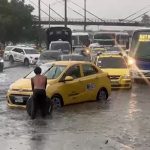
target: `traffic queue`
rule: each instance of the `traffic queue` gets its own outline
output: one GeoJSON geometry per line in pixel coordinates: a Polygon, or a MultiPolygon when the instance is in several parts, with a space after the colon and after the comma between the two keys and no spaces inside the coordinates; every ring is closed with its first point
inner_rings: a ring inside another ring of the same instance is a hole
{"type": "MultiPolygon", "coordinates": [[[[52,107],[52,103],[54,108],[59,108],[65,105],[72,104],[89,101],[107,101],[111,94],[112,89],[132,89],[132,82],[128,65],[126,60],[126,56],[123,50],[114,46],[96,46],[96,48],[92,45],[86,45],[83,47],[76,47],[70,50],[71,45],[67,46],[69,44],[70,40],[67,42],[62,41],[59,39],[61,36],[67,40],[67,35],[71,36],[70,35],[70,30],[62,31],[63,36],[59,34],[61,33],[61,28],[57,28],[60,30],[56,36],[57,32],[51,29],[47,34],[49,42],[50,50],[46,50],[39,54],[35,52],[35,50],[28,47],[22,46],[13,47],[7,55],[11,62],[18,61],[13,57],[18,55],[12,55],[13,53],[23,55],[21,62],[23,62],[25,66],[32,64],[36,64],[36,66],[40,66],[41,70],[41,75],[45,76],[47,79],[46,94],[47,98],[50,102],[47,108],[49,110],[46,112],[51,112],[52,107]],[[53,37],[57,37],[56,42],[52,41],[49,36],[53,37]],[[59,48],[63,47],[63,51],[59,48]],[[67,51],[66,47],[69,47],[67,51]],[[24,52],[19,52],[22,50],[24,52]]],[[[11,84],[8,90],[7,95],[7,103],[9,107],[26,108],[30,116],[32,114],[30,109],[33,91],[31,84],[32,78],[37,75],[35,74],[34,70],[25,76],[11,84]]]]}

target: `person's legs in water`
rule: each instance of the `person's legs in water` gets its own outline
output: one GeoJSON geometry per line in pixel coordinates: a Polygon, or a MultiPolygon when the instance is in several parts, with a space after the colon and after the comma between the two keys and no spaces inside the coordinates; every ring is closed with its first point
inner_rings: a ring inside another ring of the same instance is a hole
{"type": "Polygon", "coordinates": [[[32,102],[31,111],[31,119],[35,119],[37,111],[38,105],[38,91],[36,90],[34,90],[32,98],[32,102]]]}
{"type": "Polygon", "coordinates": [[[45,90],[41,90],[40,95],[39,103],[40,105],[41,116],[44,117],[46,116],[46,111],[47,113],[46,106],[46,94],[45,90]]]}

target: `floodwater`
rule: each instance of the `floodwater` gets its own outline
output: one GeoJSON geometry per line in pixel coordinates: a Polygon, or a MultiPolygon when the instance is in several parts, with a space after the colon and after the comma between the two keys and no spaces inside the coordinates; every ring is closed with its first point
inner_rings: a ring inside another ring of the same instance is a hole
{"type": "Polygon", "coordinates": [[[25,110],[16,109],[12,109],[8,108],[6,104],[6,100],[5,96],[10,84],[30,71],[33,68],[31,67],[16,66],[18,67],[5,69],[3,73],[0,73],[0,121],[1,119],[0,128],[0,149],[5,150],[48,150],[118,150],[149,150],[150,148],[150,88],[147,84],[141,83],[134,83],[132,90],[116,90],[112,92],[112,94],[107,103],[103,102],[90,102],[66,106],[58,110],[54,110],[51,115],[44,119],[42,119],[39,115],[35,120],[31,120],[25,110]]]}

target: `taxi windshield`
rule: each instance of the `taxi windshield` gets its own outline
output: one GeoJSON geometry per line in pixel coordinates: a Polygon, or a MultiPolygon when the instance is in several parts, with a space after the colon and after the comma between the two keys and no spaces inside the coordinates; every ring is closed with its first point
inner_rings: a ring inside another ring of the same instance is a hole
{"type": "MultiPolygon", "coordinates": [[[[47,65],[44,65],[40,66],[42,70],[41,74],[43,74],[49,70],[50,67],[51,69],[51,64],[47,65]]],[[[35,75],[34,71],[31,71],[28,75],[23,78],[30,79],[35,76],[35,75]]]]}
{"type": "Polygon", "coordinates": [[[63,71],[64,71],[67,66],[63,65],[56,65],[52,66],[44,75],[48,78],[46,79],[54,79],[58,78],[63,71]]]}
{"type": "Polygon", "coordinates": [[[120,57],[102,57],[104,58],[99,58],[98,61],[97,65],[102,68],[127,68],[127,67],[126,63],[124,59],[120,57]]]}

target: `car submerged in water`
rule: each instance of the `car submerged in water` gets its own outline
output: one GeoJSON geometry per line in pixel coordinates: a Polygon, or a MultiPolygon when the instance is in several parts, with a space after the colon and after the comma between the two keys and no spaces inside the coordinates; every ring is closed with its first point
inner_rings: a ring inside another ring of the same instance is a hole
{"type": "MultiPolygon", "coordinates": [[[[111,85],[110,80],[107,73],[105,73],[98,67],[92,63],[83,61],[54,61],[56,62],[47,63],[41,66],[42,72],[42,74],[46,76],[47,78],[47,84],[46,93],[48,98],[50,98],[56,107],[61,107],[64,105],[83,102],[88,101],[103,100],[107,100],[111,93],[111,85]]],[[[27,75],[25,77],[18,80],[11,84],[7,93],[7,102],[8,106],[13,107],[21,107],[25,108],[26,107],[26,103],[32,93],[31,84],[31,79],[34,75],[35,77],[34,70],[27,75]]]]}

